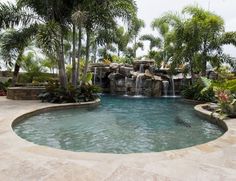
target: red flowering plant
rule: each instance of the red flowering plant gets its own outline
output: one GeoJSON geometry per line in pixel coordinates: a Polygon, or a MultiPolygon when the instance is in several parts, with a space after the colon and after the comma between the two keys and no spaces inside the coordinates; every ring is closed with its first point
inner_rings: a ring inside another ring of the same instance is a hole
{"type": "Polygon", "coordinates": [[[217,99],[221,109],[221,112],[225,114],[230,117],[235,117],[236,115],[236,101],[235,97],[230,91],[226,90],[219,90],[216,94],[217,99]]]}

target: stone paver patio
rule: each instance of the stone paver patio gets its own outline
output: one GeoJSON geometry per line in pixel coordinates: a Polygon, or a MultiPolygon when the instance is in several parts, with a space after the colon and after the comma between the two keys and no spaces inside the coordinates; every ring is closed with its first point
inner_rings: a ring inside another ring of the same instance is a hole
{"type": "MultiPolygon", "coordinates": [[[[123,155],[115,154],[83,153],[79,153],[68,151],[60,150],[43,146],[36,145],[20,138],[13,131],[11,125],[15,119],[23,114],[39,109],[55,106],[47,103],[42,103],[39,101],[16,101],[8,100],[4,97],[0,97],[0,180],[4,181],[19,180],[58,180],[74,180],[78,181],[83,180],[96,180],[100,181],[107,180],[118,180],[122,181],[131,180],[137,181],[150,180],[205,180],[209,181],[236,180],[236,119],[226,120],[225,122],[228,127],[228,131],[221,137],[214,141],[204,144],[180,150],[167,151],[158,153],[132,154],[123,155]]],[[[203,111],[207,114],[211,113],[203,111]]]]}

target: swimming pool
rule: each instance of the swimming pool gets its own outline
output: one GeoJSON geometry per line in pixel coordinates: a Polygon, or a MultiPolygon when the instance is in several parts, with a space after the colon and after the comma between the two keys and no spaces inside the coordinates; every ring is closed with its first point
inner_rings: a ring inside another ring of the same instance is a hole
{"type": "Polygon", "coordinates": [[[221,136],[224,132],[224,130],[196,115],[192,105],[187,104],[180,99],[170,99],[162,98],[158,99],[144,98],[136,98],[109,96],[103,96],[101,103],[97,108],[83,108],[52,111],[33,116],[24,120],[13,127],[14,131],[21,137],[29,141],[40,145],[44,145],[61,149],[83,152],[116,153],[122,154],[135,153],[160,152],[160,151],[178,149],[208,142],[221,136]]]}

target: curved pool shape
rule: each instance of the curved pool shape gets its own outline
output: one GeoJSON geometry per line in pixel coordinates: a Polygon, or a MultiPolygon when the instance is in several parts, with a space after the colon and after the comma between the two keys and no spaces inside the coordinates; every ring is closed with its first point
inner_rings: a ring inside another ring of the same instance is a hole
{"type": "Polygon", "coordinates": [[[225,132],[221,128],[201,118],[196,115],[193,106],[185,103],[180,99],[151,99],[147,98],[139,99],[135,99],[118,97],[104,96],[102,98],[101,105],[96,108],[84,108],[63,110],[48,112],[33,116],[14,126],[14,131],[21,137],[27,140],[40,145],[44,145],[61,149],[83,152],[118,153],[120,154],[152,152],[158,152],[166,150],[179,149],[207,142],[221,136],[225,132]]]}

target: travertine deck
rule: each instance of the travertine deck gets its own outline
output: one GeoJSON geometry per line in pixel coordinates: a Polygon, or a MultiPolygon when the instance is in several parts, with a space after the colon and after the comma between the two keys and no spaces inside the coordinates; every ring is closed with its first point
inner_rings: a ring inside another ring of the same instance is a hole
{"type": "Polygon", "coordinates": [[[8,100],[4,97],[0,97],[0,181],[21,180],[57,180],[74,180],[78,181],[83,180],[118,180],[122,181],[131,180],[137,181],[150,180],[205,180],[209,181],[236,180],[236,120],[229,120],[225,121],[229,129],[223,136],[216,140],[205,144],[185,149],[169,151],[157,153],[118,155],[114,154],[81,153],[59,150],[52,148],[36,145],[26,141],[17,136],[12,130],[11,125],[14,120],[21,115],[34,110],[52,106],[51,104],[41,103],[38,101],[16,101],[8,100]]]}

